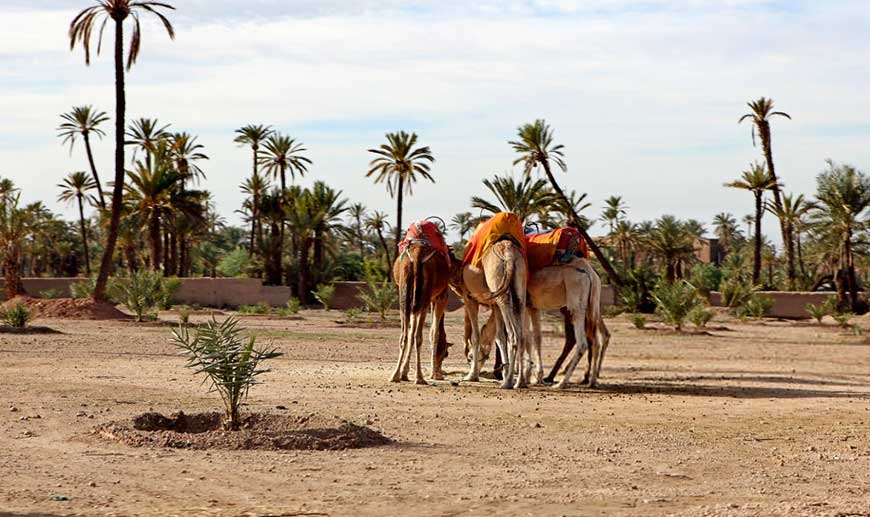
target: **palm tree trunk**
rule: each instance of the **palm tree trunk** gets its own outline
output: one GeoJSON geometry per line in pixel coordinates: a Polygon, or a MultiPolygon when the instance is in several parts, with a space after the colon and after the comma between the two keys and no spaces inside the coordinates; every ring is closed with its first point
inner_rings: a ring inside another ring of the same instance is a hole
{"type": "Polygon", "coordinates": [[[94,161],[88,132],[85,132],[83,136],[87,156],[91,170],[92,176],[97,186],[99,204],[102,210],[106,210],[106,205],[102,188],[94,161]]]}
{"type": "Polygon", "coordinates": [[[397,180],[398,189],[397,194],[397,224],[395,230],[395,241],[396,245],[402,241],[402,221],[403,199],[404,176],[399,173],[397,180]]]}
{"type": "Polygon", "coordinates": [[[109,276],[112,270],[114,253],[117,240],[122,206],[122,201],[125,171],[124,166],[124,133],[126,100],[125,95],[125,83],[123,63],[123,18],[118,17],[115,21],[115,43],[114,50],[116,107],[115,128],[115,173],[110,224],[105,248],[93,296],[94,301],[106,301],[106,288],[109,276]]]}
{"type": "Polygon", "coordinates": [[[847,234],[844,244],[844,249],[846,273],[846,278],[849,294],[850,305],[852,312],[857,312],[858,308],[858,287],[853,257],[851,239],[851,229],[847,234]]]}
{"type": "Polygon", "coordinates": [[[308,257],[311,240],[309,237],[303,237],[300,245],[299,258],[298,295],[302,304],[308,303],[309,299],[309,272],[308,257]]]}
{"type": "MultiPolygon", "coordinates": [[[[767,166],[770,175],[776,182],[772,188],[775,206],[778,213],[782,213],[782,203],[780,193],[780,187],[775,171],[772,153],[772,140],[769,122],[761,120],[758,127],[767,166]]],[[[795,273],[794,244],[788,226],[789,226],[783,218],[779,218],[780,228],[787,259],[787,274],[789,289],[794,291],[796,274],[795,273]]]]}
{"type": "Polygon", "coordinates": [[[6,295],[8,301],[23,293],[20,277],[20,251],[16,245],[14,245],[5,253],[3,265],[5,285],[6,295]]]}
{"type": "Polygon", "coordinates": [[[586,241],[588,246],[601,264],[613,284],[618,287],[622,287],[624,283],[615,270],[594,241],[580,223],[581,219],[570,204],[567,197],[562,190],[556,181],[551,171],[548,160],[544,160],[542,163],[546,174],[551,185],[563,202],[565,206],[569,211],[569,217],[568,225],[578,230],[586,241]]]}
{"type": "Polygon", "coordinates": [[[83,211],[82,195],[78,194],[78,205],[80,216],[80,228],[82,239],[84,254],[87,275],[90,276],[91,272],[90,266],[90,262],[86,226],[83,211]]]}
{"type": "MultiPolygon", "coordinates": [[[[258,212],[259,196],[257,192],[253,193],[251,216],[252,216],[249,253],[249,257],[252,257],[255,252],[255,239],[257,231],[257,220],[258,212]]],[[[253,184],[258,172],[257,166],[258,156],[258,147],[255,143],[252,147],[253,151],[253,163],[252,186],[253,184]]]]}
{"type": "Polygon", "coordinates": [[[806,274],[805,265],[802,254],[801,233],[800,231],[795,232],[796,247],[799,267],[800,267],[801,276],[806,279],[806,274]]]}
{"type": "Polygon", "coordinates": [[[160,217],[159,208],[155,207],[152,211],[149,222],[149,238],[151,250],[151,262],[152,270],[156,272],[160,271],[162,264],[162,240],[160,224],[160,217]]]}
{"type": "Polygon", "coordinates": [[[752,279],[754,284],[758,284],[760,279],[761,257],[762,240],[761,231],[762,205],[762,192],[755,193],[755,231],[753,272],[752,279]]]}

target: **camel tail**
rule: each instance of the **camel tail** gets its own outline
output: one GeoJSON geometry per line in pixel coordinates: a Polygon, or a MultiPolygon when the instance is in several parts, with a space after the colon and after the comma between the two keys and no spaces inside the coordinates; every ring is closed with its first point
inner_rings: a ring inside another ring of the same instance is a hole
{"type": "Polygon", "coordinates": [[[501,259],[506,262],[505,273],[503,276],[503,283],[487,297],[480,302],[487,304],[492,303],[497,298],[507,293],[513,283],[514,269],[513,253],[516,251],[512,249],[506,254],[509,255],[501,259]]]}

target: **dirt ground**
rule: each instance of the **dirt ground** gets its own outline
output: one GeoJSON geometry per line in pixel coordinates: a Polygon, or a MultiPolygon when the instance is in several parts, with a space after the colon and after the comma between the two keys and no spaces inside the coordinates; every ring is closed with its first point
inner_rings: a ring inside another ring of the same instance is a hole
{"type": "MultiPolygon", "coordinates": [[[[204,411],[220,409],[220,401],[187,370],[169,341],[169,327],[128,322],[37,320],[63,334],[0,336],[0,514],[229,515],[634,515],[870,516],[870,339],[807,323],[729,321],[706,336],[635,330],[626,318],[609,319],[613,337],[598,389],[574,388],[562,393],[542,386],[520,391],[499,391],[494,381],[458,383],[466,367],[457,344],[446,364],[450,380],[427,386],[387,383],[397,352],[397,328],[353,328],[335,322],[343,314],[311,311],[294,320],[242,317],[263,342],[272,342],[285,353],[251,394],[247,410],[277,414],[334,416],[379,430],[396,442],[382,447],[339,451],[211,451],[130,447],[100,439],[91,432],[97,426],[145,412],[204,411]]],[[[451,342],[460,342],[460,313],[451,313],[448,326],[451,342]]],[[[545,360],[551,364],[561,340],[552,334],[545,341],[545,360]]]]}

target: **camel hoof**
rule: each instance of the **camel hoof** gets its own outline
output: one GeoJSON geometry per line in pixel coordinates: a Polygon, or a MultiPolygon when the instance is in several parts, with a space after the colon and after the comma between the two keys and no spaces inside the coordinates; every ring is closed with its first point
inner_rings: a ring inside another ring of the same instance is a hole
{"type": "Polygon", "coordinates": [[[479,380],[479,376],[469,374],[469,375],[464,376],[462,380],[468,382],[478,382],[479,380]]]}
{"type": "Polygon", "coordinates": [[[555,377],[548,377],[550,376],[543,378],[543,384],[553,384],[555,379],[553,378],[555,377]]]}
{"type": "Polygon", "coordinates": [[[512,382],[508,381],[510,380],[505,380],[499,385],[500,389],[511,389],[514,387],[512,382]]]}
{"type": "Polygon", "coordinates": [[[554,385],[553,385],[551,389],[558,390],[563,390],[567,388],[568,387],[567,383],[563,382],[561,382],[554,385]]]}
{"type": "Polygon", "coordinates": [[[400,382],[400,376],[396,375],[393,375],[389,380],[389,382],[396,383],[400,382]]]}
{"type": "Polygon", "coordinates": [[[418,378],[417,380],[416,378],[415,384],[420,385],[424,385],[428,386],[429,385],[427,381],[426,381],[422,378],[418,378]]]}
{"type": "Polygon", "coordinates": [[[444,380],[444,373],[442,372],[437,372],[432,375],[432,380],[444,380]]]}

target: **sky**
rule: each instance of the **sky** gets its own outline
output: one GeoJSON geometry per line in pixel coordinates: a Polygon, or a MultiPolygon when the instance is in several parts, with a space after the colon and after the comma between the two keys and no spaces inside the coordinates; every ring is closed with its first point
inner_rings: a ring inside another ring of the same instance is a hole
{"type": "MultiPolygon", "coordinates": [[[[445,219],[470,208],[470,196],[486,194],[480,180],[497,174],[518,173],[509,144],[519,125],[543,117],[554,129],[557,143],[564,144],[568,173],[557,175],[564,188],[587,193],[592,205],[584,214],[597,219],[605,197],[621,195],[632,221],[654,219],[665,213],[710,223],[715,213],[731,212],[738,220],[753,209],[751,194],[722,187],[762,157],[760,147],[753,147],[749,124],[737,124],[749,101],[766,95],[794,118],[773,120],[774,159],[786,191],[811,194],[827,157],[870,170],[870,5],[864,0],[480,0],[167,0],[178,9],[170,14],[178,34],[172,42],[153,17],[144,17],[142,52],[128,79],[127,118],[155,117],[175,130],[196,133],[211,159],[203,167],[219,211],[234,224],[243,198],[238,186],[250,173],[250,150],[233,144],[233,130],[249,123],[267,124],[304,142],[314,163],[300,185],[322,179],[353,201],[395,216],[395,205],[384,188],[365,177],[370,156],[366,150],[383,142],[386,131],[415,131],[437,158],[432,170],[436,183],[420,182],[405,207],[404,223],[434,214],[445,219]]],[[[79,10],[96,3],[88,0],[3,0],[0,5],[4,28],[0,40],[0,175],[15,180],[27,201],[40,200],[72,219],[75,209],[57,204],[58,184],[69,171],[88,169],[82,147],[69,152],[55,135],[60,115],[76,105],[89,104],[112,115],[115,109],[111,54],[98,57],[87,68],[81,48],[69,51],[68,24],[79,10]]],[[[93,146],[102,178],[112,175],[111,123],[108,137],[93,146]]],[[[777,224],[768,216],[764,231],[776,240],[777,224]]],[[[601,222],[591,233],[604,233],[601,222]]]]}

